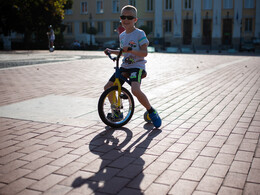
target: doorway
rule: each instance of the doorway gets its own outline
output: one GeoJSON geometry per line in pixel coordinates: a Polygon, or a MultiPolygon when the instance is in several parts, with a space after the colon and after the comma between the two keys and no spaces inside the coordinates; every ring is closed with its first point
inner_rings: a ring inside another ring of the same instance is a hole
{"type": "Polygon", "coordinates": [[[211,45],[212,33],[212,20],[210,19],[204,19],[203,22],[203,31],[202,44],[205,45],[211,45]]]}
{"type": "Polygon", "coordinates": [[[232,26],[233,28],[232,22],[233,24],[232,19],[223,19],[223,27],[222,42],[223,45],[231,45],[232,43],[232,26]]]}
{"type": "Polygon", "coordinates": [[[192,20],[190,19],[184,19],[183,28],[183,44],[187,45],[191,44],[192,40],[192,20]]]}

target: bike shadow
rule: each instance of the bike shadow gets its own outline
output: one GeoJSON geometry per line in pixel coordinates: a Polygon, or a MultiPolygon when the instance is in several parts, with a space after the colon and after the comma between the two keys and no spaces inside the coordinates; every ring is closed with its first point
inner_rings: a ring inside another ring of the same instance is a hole
{"type": "Polygon", "coordinates": [[[131,194],[143,194],[140,185],[144,177],[143,170],[145,162],[142,158],[142,156],[148,148],[152,140],[163,131],[156,129],[148,129],[132,142],[133,134],[128,128],[107,128],[106,130],[100,133],[93,138],[90,143],[89,147],[91,152],[99,156],[102,161],[98,171],[88,178],[79,177],[74,180],[71,186],[74,188],[78,188],[84,185],[88,185],[88,188],[90,188],[94,194],[104,193],[115,194],[122,193],[120,194],[125,194],[124,189],[128,194],[131,190],[131,194]],[[107,152],[100,152],[101,149],[107,152]],[[128,147],[127,144],[131,144],[128,147]]]}

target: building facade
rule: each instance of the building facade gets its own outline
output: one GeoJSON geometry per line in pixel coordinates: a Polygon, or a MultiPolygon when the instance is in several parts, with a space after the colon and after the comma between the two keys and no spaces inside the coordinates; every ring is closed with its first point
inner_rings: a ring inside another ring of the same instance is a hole
{"type": "Polygon", "coordinates": [[[102,42],[110,40],[115,40],[119,37],[115,30],[119,24],[119,19],[121,8],[128,4],[136,6],[138,10],[138,19],[137,26],[145,25],[149,28],[151,32],[148,37],[152,44],[157,40],[162,40],[163,44],[170,46],[181,46],[185,45],[194,46],[198,48],[208,47],[217,48],[221,45],[228,47],[238,48],[242,40],[251,40],[254,38],[260,38],[260,0],[74,0],[72,10],[66,10],[65,18],[63,22],[66,26],[66,30],[64,34],[66,42],[71,42],[75,40],[86,43],[89,42],[90,36],[87,34],[89,27],[94,27],[98,31],[94,38],[98,42],[102,42]]]}

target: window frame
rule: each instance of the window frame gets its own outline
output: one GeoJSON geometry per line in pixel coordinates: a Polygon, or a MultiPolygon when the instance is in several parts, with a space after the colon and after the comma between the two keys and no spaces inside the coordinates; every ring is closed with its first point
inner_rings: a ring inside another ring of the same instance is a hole
{"type": "Polygon", "coordinates": [[[173,24],[172,26],[172,20],[170,19],[165,19],[164,22],[165,27],[164,30],[165,33],[172,33],[172,28],[173,24]]]}
{"type": "Polygon", "coordinates": [[[88,14],[88,2],[86,1],[82,1],[81,3],[80,10],[81,8],[81,12],[79,13],[84,14],[88,14]],[[84,7],[83,5],[84,3],[84,7]]]}
{"type": "Polygon", "coordinates": [[[233,9],[233,0],[223,0],[223,9],[233,9]]]}
{"type": "Polygon", "coordinates": [[[88,22],[82,22],[82,34],[87,34],[88,28],[88,22]]]}
{"type": "Polygon", "coordinates": [[[146,0],[146,11],[149,12],[153,12],[154,10],[154,0],[146,0]]]}
{"type": "Polygon", "coordinates": [[[183,9],[186,10],[191,10],[192,8],[193,3],[192,0],[184,0],[183,3],[183,9]],[[187,2],[187,7],[186,5],[187,2]]]}
{"type": "Polygon", "coordinates": [[[169,11],[173,10],[173,0],[164,0],[164,10],[169,11]]]}
{"type": "Polygon", "coordinates": [[[118,0],[113,0],[112,3],[112,12],[115,13],[120,13],[120,1],[118,0]]]}
{"type": "Polygon", "coordinates": [[[245,33],[252,33],[253,31],[253,18],[245,18],[245,33]]]}
{"type": "Polygon", "coordinates": [[[129,0],[129,5],[133,5],[132,6],[136,7],[136,0],[129,0]]]}
{"type": "Polygon", "coordinates": [[[203,0],[203,10],[212,10],[212,0],[203,0]]]}
{"type": "Polygon", "coordinates": [[[104,12],[104,4],[103,0],[96,0],[96,13],[99,14],[103,14],[104,12]]]}
{"type": "Polygon", "coordinates": [[[102,21],[98,21],[97,24],[97,33],[100,35],[104,34],[104,23],[102,21]]]}
{"type": "Polygon", "coordinates": [[[244,8],[247,9],[251,9],[255,8],[255,1],[253,0],[245,0],[244,3],[244,8]]]}

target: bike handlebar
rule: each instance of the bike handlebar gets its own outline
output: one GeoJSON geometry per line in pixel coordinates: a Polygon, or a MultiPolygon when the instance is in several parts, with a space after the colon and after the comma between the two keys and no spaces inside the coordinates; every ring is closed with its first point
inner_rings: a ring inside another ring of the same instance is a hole
{"type": "MultiPolygon", "coordinates": [[[[107,51],[106,54],[107,56],[108,54],[108,56],[111,60],[116,61],[117,60],[118,61],[121,56],[123,52],[123,50],[124,49],[120,48],[119,53],[117,56],[118,57],[113,57],[110,55],[112,54],[107,51]]],[[[130,47],[129,46],[128,51],[132,51],[132,47],[130,47]]]]}

